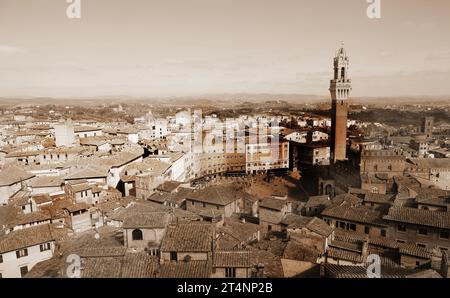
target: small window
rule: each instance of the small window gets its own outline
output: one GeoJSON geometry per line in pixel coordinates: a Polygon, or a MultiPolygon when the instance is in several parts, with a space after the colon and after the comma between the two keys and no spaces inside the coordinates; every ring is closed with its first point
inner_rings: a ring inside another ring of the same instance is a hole
{"type": "Polygon", "coordinates": [[[349,230],[356,231],[356,224],[349,224],[349,230]]]}
{"type": "Polygon", "coordinates": [[[203,202],[203,208],[207,207],[206,206],[206,203],[203,202]]]}
{"type": "Polygon", "coordinates": [[[397,227],[397,230],[401,232],[406,232],[406,225],[399,224],[397,227]]]}
{"type": "Polygon", "coordinates": [[[40,247],[40,251],[42,252],[47,251],[51,249],[51,243],[44,243],[46,244],[41,244],[40,247]]]}
{"type": "Polygon", "coordinates": [[[16,257],[19,258],[20,258],[28,256],[28,251],[27,249],[24,249],[16,251],[16,257]]]}
{"type": "Polygon", "coordinates": [[[177,252],[170,252],[170,261],[178,261],[177,254],[177,252]]]}
{"type": "Polygon", "coordinates": [[[225,268],[225,277],[230,278],[235,278],[236,276],[236,268],[225,268]]]}
{"type": "Polygon", "coordinates": [[[384,229],[383,228],[380,232],[380,234],[382,237],[386,237],[386,230],[384,229]]]}
{"type": "Polygon", "coordinates": [[[28,267],[26,266],[22,266],[24,267],[20,267],[21,277],[24,277],[28,272],[28,267]]]}
{"type": "Polygon", "coordinates": [[[0,255],[0,263],[3,263],[3,257],[4,256],[0,255]]]}
{"type": "Polygon", "coordinates": [[[418,230],[418,234],[420,235],[424,235],[424,236],[428,235],[428,233],[427,229],[419,228],[418,230]]]}
{"type": "Polygon", "coordinates": [[[132,240],[137,240],[135,241],[143,240],[143,234],[141,230],[137,229],[136,229],[132,231],[132,240]]]}
{"type": "Polygon", "coordinates": [[[450,234],[448,231],[441,231],[439,237],[442,239],[449,239],[450,237],[449,233],[450,234]]]}
{"type": "Polygon", "coordinates": [[[370,227],[366,226],[364,230],[365,234],[369,234],[370,232],[370,227]]]}
{"type": "Polygon", "coordinates": [[[418,261],[416,261],[416,266],[420,266],[420,262],[418,261]]]}

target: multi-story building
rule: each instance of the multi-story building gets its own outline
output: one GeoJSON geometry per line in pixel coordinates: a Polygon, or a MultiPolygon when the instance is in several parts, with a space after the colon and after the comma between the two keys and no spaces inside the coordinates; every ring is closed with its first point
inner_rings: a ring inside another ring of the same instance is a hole
{"type": "Polygon", "coordinates": [[[343,46],[338,50],[334,59],[334,78],[330,82],[330,86],[329,90],[331,94],[332,103],[331,126],[331,160],[333,163],[339,160],[346,160],[347,132],[348,99],[351,89],[351,81],[348,76],[349,63],[349,59],[343,46]]]}
{"type": "Polygon", "coordinates": [[[14,231],[0,238],[0,278],[18,278],[23,277],[38,263],[49,259],[53,257],[55,246],[55,238],[52,233],[50,225],[46,224],[14,231]]]}

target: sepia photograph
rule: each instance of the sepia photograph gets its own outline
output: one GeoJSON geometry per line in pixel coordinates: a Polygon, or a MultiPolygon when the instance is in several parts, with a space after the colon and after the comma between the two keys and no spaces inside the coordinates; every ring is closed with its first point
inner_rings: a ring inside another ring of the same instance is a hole
{"type": "Polygon", "coordinates": [[[178,296],[197,294],[203,296],[283,293],[285,285],[307,286],[301,280],[370,279],[444,279],[450,277],[450,0],[0,0],[0,281],[19,279],[14,288],[33,280],[114,280],[145,280],[144,284],[178,296]]]}

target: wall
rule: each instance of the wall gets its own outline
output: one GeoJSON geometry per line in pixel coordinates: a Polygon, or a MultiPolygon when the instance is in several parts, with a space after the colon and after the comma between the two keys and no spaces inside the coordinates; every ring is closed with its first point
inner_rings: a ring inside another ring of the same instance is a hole
{"type": "MultiPolygon", "coordinates": [[[[236,268],[236,278],[247,278],[251,277],[251,269],[249,268],[236,268]]],[[[211,274],[211,278],[225,278],[226,276],[226,268],[223,268],[217,267],[213,269],[213,273],[211,274]]]]}
{"type": "Polygon", "coordinates": [[[38,263],[52,258],[54,250],[54,242],[51,242],[51,249],[47,251],[41,252],[39,245],[28,247],[28,256],[17,259],[15,251],[4,253],[2,254],[3,258],[3,263],[0,263],[0,273],[2,273],[3,278],[21,278],[20,267],[27,266],[29,271],[38,263]]]}
{"type": "Polygon", "coordinates": [[[142,231],[143,235],[143,240],[132,240],[132,231],[135,229],[124,229],[124,238],[126,242],[125,245],[129,248],[135,248],[143,250],[149,247],[149,242],[153,242],[153,244],[155,244],[159,247],[160,244],[165,233],[165,229],[163,228],[156,228],[154,229],[139,229],[142,231]]]}

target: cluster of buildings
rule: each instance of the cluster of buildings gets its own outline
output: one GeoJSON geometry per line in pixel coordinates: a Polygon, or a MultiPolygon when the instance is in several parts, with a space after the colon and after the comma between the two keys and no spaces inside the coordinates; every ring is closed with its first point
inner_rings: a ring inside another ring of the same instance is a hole
{"type": "MultiPolygon", "coordinates": [[[[448,277],[450,238],[450,159],[445,154],[445,145],[433,135],[433,118],[425,117],[420,125],[420,133],[406,137],[366,138],[359,130],[364,125],[348,119],[350,87],[348,55],[342,46],[334,58],[334,76],[330,83],[331,117],[305,116],[242,115],[235,119],[220,120],[216,115],[202,115],[200,111],[188,109],[166,117],[156,117],[150,112],[134,119],[134,123],[66,119],[49,113],[48,118],[35,118],[27,107],[24,113],[3,113],[0,118],[0,277],[44,277],[51,271],[55,277],[73,277],[65,258],[75,255],[79,257],[79,277],[254,277],[366,277],[370,256],[379,256],[382,277],[448,277]]],[[[123,113],[124,108],[120,106],[116,110],[123,113]]]]}

